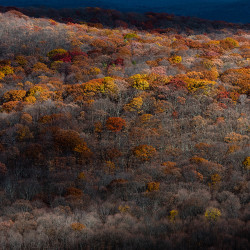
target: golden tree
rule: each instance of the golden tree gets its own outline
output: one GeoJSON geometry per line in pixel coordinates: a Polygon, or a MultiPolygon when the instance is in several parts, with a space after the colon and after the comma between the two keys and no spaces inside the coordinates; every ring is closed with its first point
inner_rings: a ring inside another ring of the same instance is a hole
{"type": "Polygon", "coordinates": [[[206,208],[205,214],[205,218],[210,222],[214,222],[218,220],[218,219],[221,215],[221,211],[219,209],[215,208],[208,208],[207,210],[206,208]]]}
{"type": "Polygon", "coordinates": [[[133,153],[135,157],[136,157],[142,161],[148,161],[152,159],[156,154],[157,152],[155,148],[153,146],[149,145],[140,145],[138,146],[133,149],[133,153]]]}

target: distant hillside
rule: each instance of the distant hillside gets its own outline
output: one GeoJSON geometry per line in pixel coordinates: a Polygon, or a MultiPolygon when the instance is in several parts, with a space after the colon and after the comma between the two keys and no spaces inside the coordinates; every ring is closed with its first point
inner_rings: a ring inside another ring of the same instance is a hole
{"type": "Polygon", "coordinates": [[[194,16],[206,19],[215,20],[222,20],[230,22],[250,23],[250,1],[246,0],[205,0],[201,1],[195,0],[185,0],[187,1],[179,0],[174,1],[158,0],[154,1],[148,0],[139,0],[135,1],[131,0],[124,1],[110,0],[88,0],[84,1],[80,0],[71,1],[67,0],[33,0],[29,1],[23,0],[0,0],[0,5],[7,6],[16,6],[20,7],[35,6],[41,6],[57,8],[66,8],[93,7],[99,7],[131,12],[131,11],[140,12],[144,12],[148,11],[174,13],[172,14],[187,16],[194,16]]]}

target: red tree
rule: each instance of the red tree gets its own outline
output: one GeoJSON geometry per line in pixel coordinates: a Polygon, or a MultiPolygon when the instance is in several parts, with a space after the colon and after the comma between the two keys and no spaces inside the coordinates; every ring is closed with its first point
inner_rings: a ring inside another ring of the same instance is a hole
{"type": "Polygon", "coordinates": [[[118,132],[122,130],[126,125],[126,123],[124,119],[119,117],[111,117],[107,119],[106,124],[107,129],[113,132],[118,132]]]}

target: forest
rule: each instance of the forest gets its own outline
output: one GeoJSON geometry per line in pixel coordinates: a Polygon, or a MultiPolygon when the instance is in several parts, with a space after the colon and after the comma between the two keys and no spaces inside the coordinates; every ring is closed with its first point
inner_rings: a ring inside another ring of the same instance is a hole
{"type": "Polygon", "coordinates": [[[238,24],[187,17],[164,13],[122,13],[118,11],[98,8],[60,9],[0,7],[0,249],[88,249],[199,250],[232,249],[248,250],[250,246],[249,238],[250,226],[250,66],[250,24],[238,24]]]}

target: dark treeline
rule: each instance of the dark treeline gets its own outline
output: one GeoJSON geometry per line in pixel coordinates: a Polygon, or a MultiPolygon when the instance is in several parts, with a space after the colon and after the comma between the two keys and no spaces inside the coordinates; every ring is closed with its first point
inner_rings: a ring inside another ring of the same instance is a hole
{"type": "Polygon", "coordinates": [[[250,9],[250,2],[247,0],[179,0],[172,1],[168,0],[157,0],[153,1],[149,0],[99,0],[76,0],[72,1],[68,0],[28,0],[30,1],[22,0],[1,0],[0,4],[4,6],[29,7],[54,8],[56,9],[71,8],[100,7],[104,9],[113,9],[124,12],[131,12],[144,13],[150,11],[159,13],[160,12],[165,12],[181,16],[199,17],[204,19],[215,20],[223,20],[228,22],[249,23],[250,9]]]}
{"type": "Polygon", "coordinates": [[[68,23],[81,23],[79,24],[87,23],[91,26],[105,27],[110,28],[125,27],[135,28],[141,30],[146,30],[152,32],[152,30],[156,30],[161,33],[166,33],[173,28],[175,33],[189,33],[188,29],[194,30],[197,32],[211,32],[215,30],[219,30],[224,28],[245,29],[249,30],[250,26],[249,22],[244,24],[236,23],[228,23],[224,21],[219,21],[207,20],[195,17],[175,16],[174,14],[149,12],[141,13],[130,12],[126,13],[115,10],[91,7],[71,9],[67,8],[60,9],[31,7],[27,8],[7,7],[0,6],[0,12],[6,12],[12,10],[20,11],[29,17],[42,18],[51,18],[59,22],[68,23]]]}

